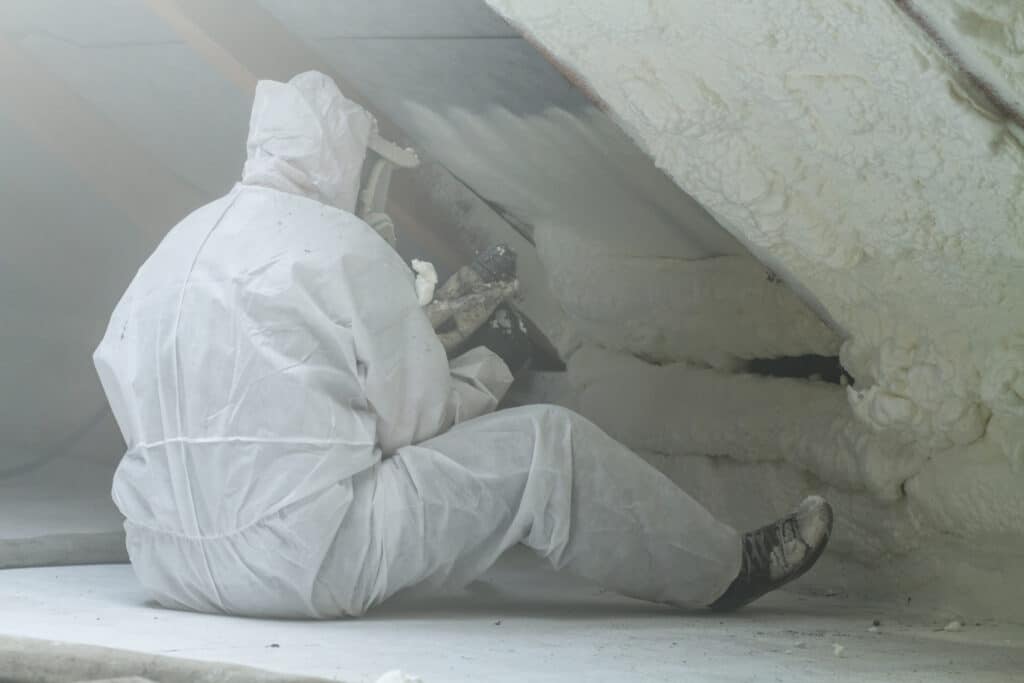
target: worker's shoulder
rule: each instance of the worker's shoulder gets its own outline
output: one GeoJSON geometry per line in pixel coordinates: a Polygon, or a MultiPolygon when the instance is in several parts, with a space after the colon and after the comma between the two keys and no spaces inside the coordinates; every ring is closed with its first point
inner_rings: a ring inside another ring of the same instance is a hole
{"type": "Polygon", "coordinates": [[[358,253],[376,260],[388,258],[390,248],[369,226],[352,214],[301,196],[264,188],[237,185],[228,194],[195,210],[171,229],[140,270],[134,284],[137,292],[167,287],[175,284],[240,280],[249,282],[258,277],[268,281],[293,277],[293,270],[300,264],[315,270],[335,270],[348,254],[358,253]]]}
{"type": "Polygon", "coordinates": [[[243,237],[257,231],[262,239],[283,247],[301,250],[308,247],[330,245],[339,250],[346,251],[351,248],[373,248],[379,239],[374,230],[354,214],[307,197],[263,187],[239,186],[235,191],[237,195],[230,209],[230,218],[219,231],[225,238],[236,235],[243,237]]]}

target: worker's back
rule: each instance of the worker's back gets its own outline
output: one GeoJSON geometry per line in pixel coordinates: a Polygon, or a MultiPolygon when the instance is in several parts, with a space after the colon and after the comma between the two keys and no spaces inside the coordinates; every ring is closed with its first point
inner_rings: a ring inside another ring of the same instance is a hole
{"type": "Polygon", "coordinates": [[[224,198],[198,210],[174,229],[142,268],[112,316],[108,332],[96,353],[97,368],[129,448],[115,479],[114,498],[129,520],[173,533],[200,536],[229,533],[373,464],[378,458],[375,417],[367,403],[353,337],[351,297],[387,295],[362,291],[349,272],[355,262],[379,264],[389,247],[357,219],[312,201],[264,189],[239,186],[224,198]]]}
{"type": "MultiPolygon", "coordinates": [[[[449,368],[445,354],[417,300],[411,272],[391,246],[352,213],[326,204],[315,174],[300,175],[295,164],[253,148],[253,131],[244,179],[225,197],[195,211],[173,229],[140,270],[117,307],[94,360],[128,448],[114,480],[114,499],[127,519],[129,550],[138,575],[167,604],[173,602],[159,588],[174,583],[174,596],[197,595],[190,608],[208,608],[200,596],[220,595],[221,606],[235,603],[240,611],[274,613],[274,590],[289,604],[308,599],[324,549],[299,540],[304,525],[326,528],[340,519],[348,502],[345,480],[376,463],[384,452],[433,436],[448,425],[449,368]],[[274,550],[248,562],[265,587],[240,586],[233,602],[233,587],[208,569],[219,554],[228,557],[270,545],[274,550]],[[280,585],[281,576],[290,576],[290,587],[280,585]]],[[[261,103],[258,92],[252,128],[259,129],[258,112],[273,118],[278,100],[261,103]]],[[[299,154],[332,144],[299,142],[299,154]]],[[[317,170],[333,160],[299,158],[317,170]]],[[[277,137],[294,143],[294,130],[276,131],[277,137]]]]}

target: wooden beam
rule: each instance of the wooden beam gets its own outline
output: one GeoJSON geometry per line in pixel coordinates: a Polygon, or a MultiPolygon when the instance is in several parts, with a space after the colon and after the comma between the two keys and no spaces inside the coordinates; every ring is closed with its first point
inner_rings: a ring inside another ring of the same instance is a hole
{"type": "MultiPolygon", "coordinates": [[[[331,76],[345,95],[368,109],[373,108],[348,81],[304,42],[292,34],[275,16],[258,4],[245,0],[146,0],[147,5],[215,70],[244,92],[251,93],[259,79],[287,80],[298,73],[309,70],[317,70],[331,76]]],[[[384,115],[374,111],[383,137],[402,142],[407,136],[384,115]]]]}
{"type": "MultiPolygon", "coordinates": [[[[253,93],[258,79],[253,73],[230,52],[214,39],[184,11],[181,5],[173,0],[144,0],[146,5],[171,29],[176,33],[215,70],[241,90],[249,94],[253,93]]],[[[245,12],[251,12],[253,8],[252,4],[245,12]]]]}
{"type": "Polygon", "coordinates": [[[0,90],[5,94],[0,100],[0,110],[9,116],[34,139],[72,167],[84,182],[123,213],[139,227],[162,235],[186,213],[207,202],[211,197],[172,172],[135,144],[117,127],[74,91],[61,79],[47,70],[13,41],[0,34],[0,90]]]}

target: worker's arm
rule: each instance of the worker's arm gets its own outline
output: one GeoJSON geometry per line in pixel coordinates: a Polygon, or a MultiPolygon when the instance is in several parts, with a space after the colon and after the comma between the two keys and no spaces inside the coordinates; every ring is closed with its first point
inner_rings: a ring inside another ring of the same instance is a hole
{"type": "Polygon", "coordinates": [[[456,424],[494,411],[512,384],[513,376],[501,358],[485,347],[477,347],[452,360],[450,364],[451,380],[451,389],[449,397],[448,414],[456,424]]]}
{"type": "Polygon", "coordinates": [[[331,274],[333,296],[340,299],[337,311],[338,322],[353,338],[358,374],[369,408],[377,417],[377,439],[384,453],[391,453],[404,446],[431,438],[447,428],[451,379],[448,359],[417,299],[412,274],[399,256],[368,228],[354,226],[342,234],[346,251],[331,274]]]}

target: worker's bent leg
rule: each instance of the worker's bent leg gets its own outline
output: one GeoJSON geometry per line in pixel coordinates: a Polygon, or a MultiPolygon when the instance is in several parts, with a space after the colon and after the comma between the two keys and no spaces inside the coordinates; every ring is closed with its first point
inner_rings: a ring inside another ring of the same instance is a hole
{"type": "Polygon", "coordinates": [[[356,498],[319,575],[320,598],[328,598],[348,613],[359,613],[403,588],[422,583],[448,586],[466,584],[488,569],[503,552],[520,541],[562,568],[632,597],[687,606],[706,606],[719,597],[736,577],[741,565],[741,538],[733,529],[722,523],[667,478],[587,420],[567,410],[549,406],[530,406],[500,412],[461,424],[449,432],[417,446],[407,447],[356,482],[356,498]]]}

